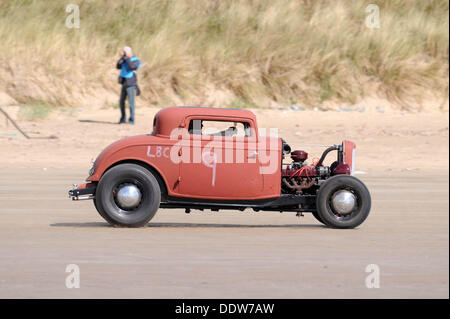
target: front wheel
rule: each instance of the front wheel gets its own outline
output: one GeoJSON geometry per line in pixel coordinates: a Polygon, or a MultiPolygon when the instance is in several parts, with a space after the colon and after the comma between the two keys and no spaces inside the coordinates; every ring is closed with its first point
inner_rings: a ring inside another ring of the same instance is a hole
{"type": "Polygon", "coordinates": [[[354,228],[358,226],[368,217],[371,206],[371,199],[370,194],[366,186],[358,179],[352,176],[343,175],[339,175],[330,178],[320,187],[316,202],[317,213],[321,220],[328,226],[335,228],[354,228]]]}
{"type": "Polygon", "coordinates": [[[99,213],[106,221],[115,226],[128,227],[141,227],[146,225],[154,216],[159,207],[161,194],[159,185],[153,174],[143,167],[135,164],[120,164],[108,170],[99,181],[95,196],[95,205],[99,213]]]}

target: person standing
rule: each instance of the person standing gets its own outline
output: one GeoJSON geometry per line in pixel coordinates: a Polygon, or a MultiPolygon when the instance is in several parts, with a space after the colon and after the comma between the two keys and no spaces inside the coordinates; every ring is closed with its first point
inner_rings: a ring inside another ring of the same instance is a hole
{"type": "Polygon", "coordinates": [[[126,45],[120,53],[120,58],[117,63],[117,69],[121,70],[118,81],[122,85],[119,104],[120,105],[121,117],[118,124],[126,123],[125,105],[125,101],[127,96],[130,109],[130,116],[128,122],[130,124],[135,124],[135,95],[139,95],[140,91],[137,82],[137,77],[136,72],[142,65],[141,61],[134,55],[131,48],[126,45]]]}

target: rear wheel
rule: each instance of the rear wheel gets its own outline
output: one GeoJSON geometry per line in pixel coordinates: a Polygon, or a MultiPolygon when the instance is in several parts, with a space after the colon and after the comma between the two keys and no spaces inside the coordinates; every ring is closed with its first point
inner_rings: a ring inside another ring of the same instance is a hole
{"type": "Polygon", "coordinates": [[[317,213],[321,220],[328,226],[336,228],[354,228],[361,224],[367,217],[370,211],[371,205],[371,199],[370,194],[366,186],[358,179],[354,177],[345,175],[338,175],[327,180],[320,188],[316,201],[317,213]]]}
{"type": "Polygon", "coordinates": [[[323,224],[325,224],[319,215],[317,211],[313,212],[312,211],[312,215],[316,218],[316,220],[323,224]]]}
{"type": "Polygon", "coordinates": [[[106,221],[115,226],[128,227],[141,227],[146,225],[154,216],[159,207],[161,194],[159,185],[156,179],[147,169],[135,164],[121,164],[112,168],[105,173],[100,180],[96,191],[94,204],[98,212],[106,221]]]}

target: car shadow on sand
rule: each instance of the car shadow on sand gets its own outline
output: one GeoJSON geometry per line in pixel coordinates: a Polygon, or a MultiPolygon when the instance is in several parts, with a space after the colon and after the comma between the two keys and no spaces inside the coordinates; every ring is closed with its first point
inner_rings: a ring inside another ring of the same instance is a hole
{"type": "MultiPolygon", "coordinates": [[[[282,224],[278,225],[274,224],[263,224],[259,225],[245,224],[228,224],[206,223],[190,223],[162,222],[156,222],[154,223],[150,223],[145,227],[154,228],[152,227],[183,228],[326,228],[326,226],[318,224],[282,224]]],[[[105,222],[88,222],[84,223],[74,222],[67,222],[65,223],[58,223],[50,224],[50,226],[55,227],[114,227],[109,224],[105,222]]]]}
{"type": "Polygon", "coordinates": [[[78,121],[84,123],[88,123],[105,124],[119,124],[116,122],[109,121],[95,120],[89,120],[81,119],[78,121]]]}

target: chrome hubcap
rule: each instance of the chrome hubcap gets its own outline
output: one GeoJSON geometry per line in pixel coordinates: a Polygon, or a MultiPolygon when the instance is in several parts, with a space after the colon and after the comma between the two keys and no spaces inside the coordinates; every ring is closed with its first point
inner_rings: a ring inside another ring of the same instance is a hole
{"type": "Polygon", "coordinates": [[[138,187],[134,185],[125,185],[121,187],[120,188],[117,193],[116,196],[117,203],[121,206],[121,208],[129,210],[134,208],[138,206],[141,201],[142,196],[140,191],[138,187]]]}
{"type": "Polygon", "coordinates": [[[331,201],[334,209],[338,213],[342,215],[345,215],[350,213],[354,210],[356,203],[356,197],[352,192],[345,190],[341,190],[336,192],[333,196],[331,201]]]}

